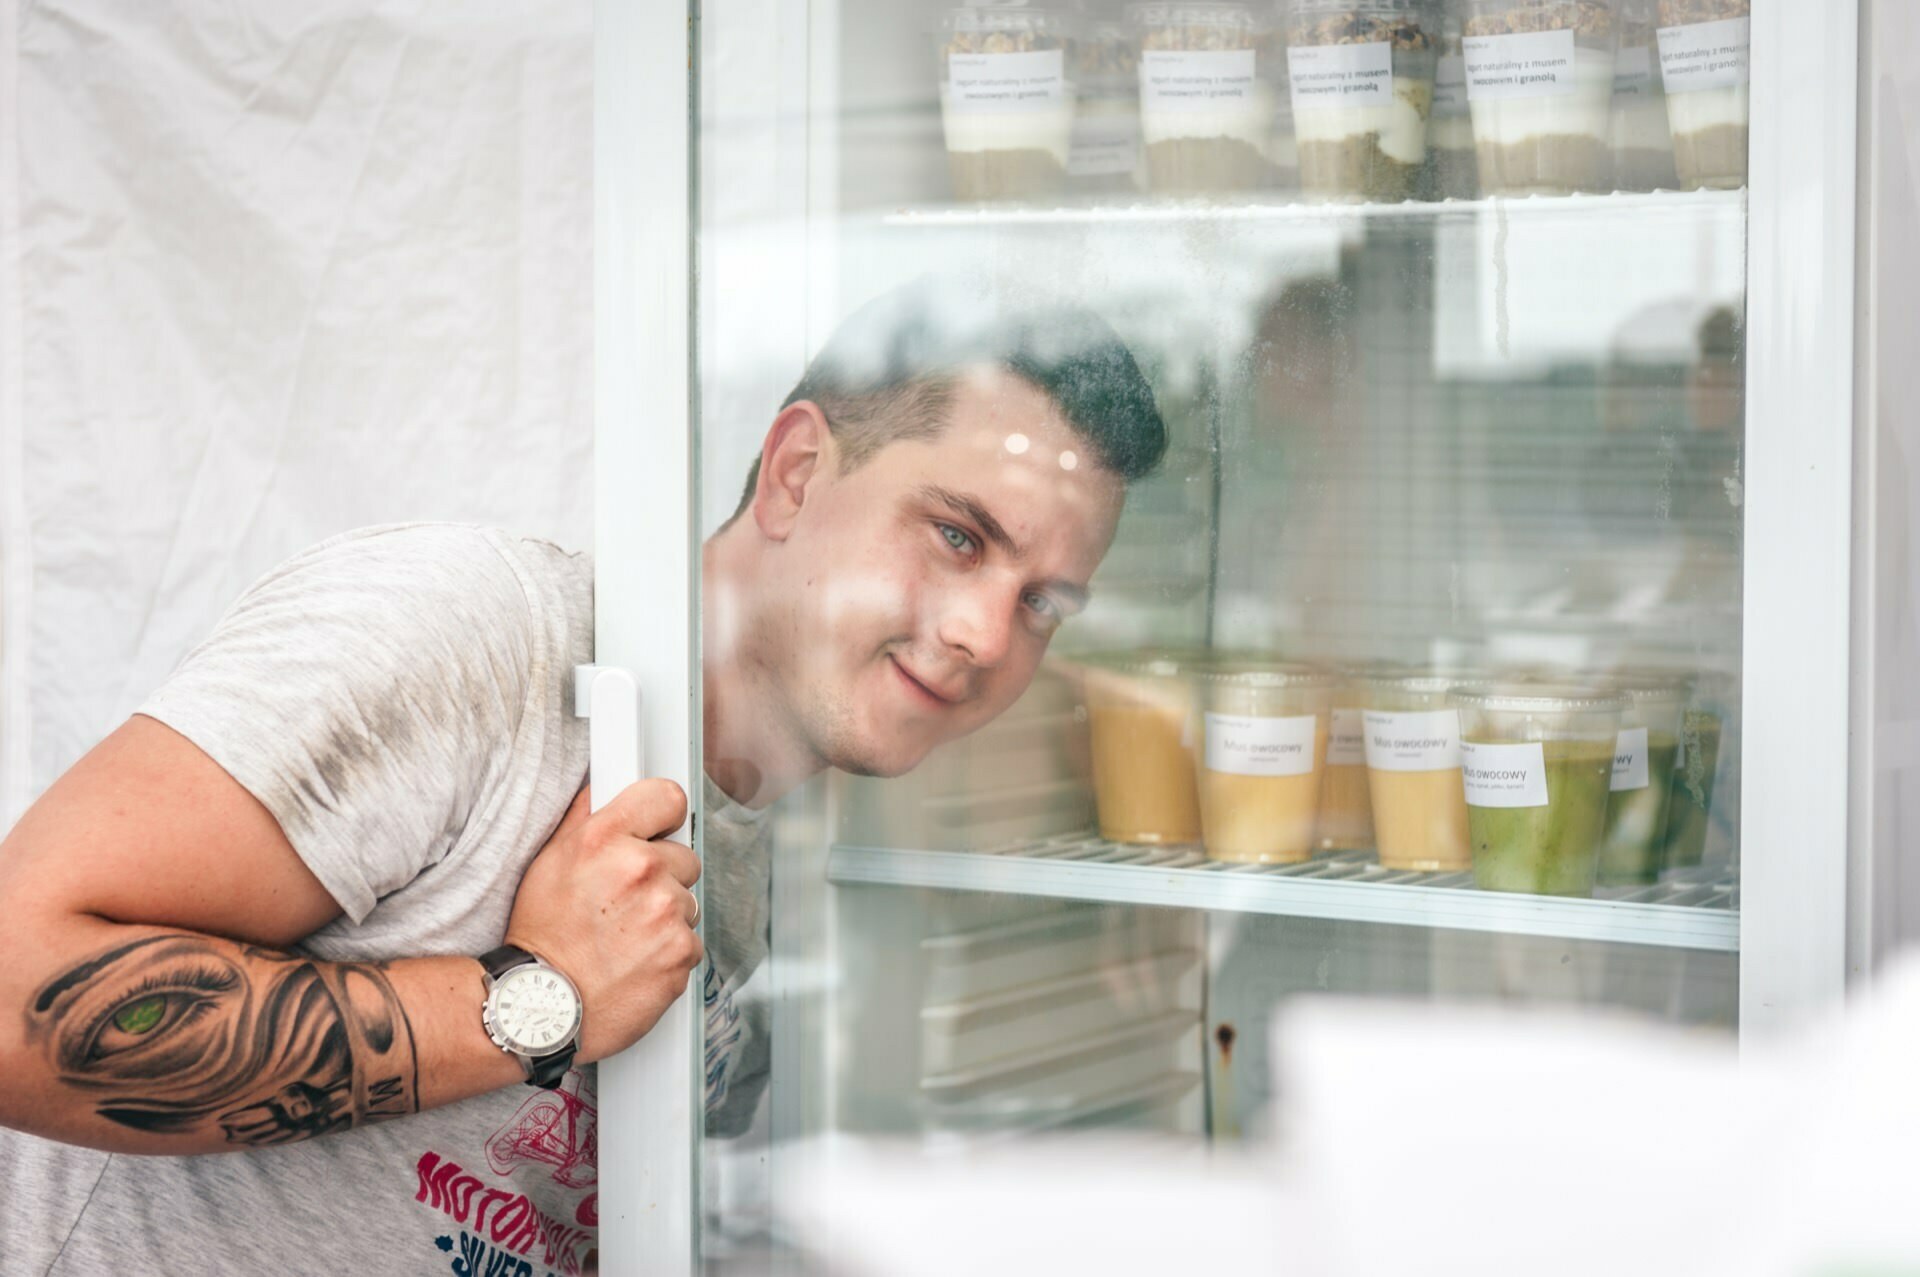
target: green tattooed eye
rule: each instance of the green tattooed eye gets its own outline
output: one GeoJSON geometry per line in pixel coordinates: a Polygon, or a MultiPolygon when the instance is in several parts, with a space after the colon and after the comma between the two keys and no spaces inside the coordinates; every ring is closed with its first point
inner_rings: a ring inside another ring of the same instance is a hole
{"type": "Polygon", "coordinates": [[[165,1009],[165,999],[161,996],[151,996],[125,1006],[116,1011],[112,1018],[113,1026],[123,1033],[138,1035],[150,1032],[162,1021],[165,1009]]]}

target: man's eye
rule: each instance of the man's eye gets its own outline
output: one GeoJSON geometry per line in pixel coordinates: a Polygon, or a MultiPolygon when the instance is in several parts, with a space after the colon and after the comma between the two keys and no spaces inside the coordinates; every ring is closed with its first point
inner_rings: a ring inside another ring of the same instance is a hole
{"type": "Polygon", "coordinates": [[[936,525],[942,536],[950,546],[956,550],[965,551],[971,551],[974,545],[973,538],[965,532],[951,525],[941,523],[936,525]]]}
{"type": "Polygon", "coordinates": [[[1047,595],[1037,592],[1028,592],[1025,598],[1026,605],[1039,616],[1050,621],[1057,621],[1063,618],[1058,605],[1047,595]]]}

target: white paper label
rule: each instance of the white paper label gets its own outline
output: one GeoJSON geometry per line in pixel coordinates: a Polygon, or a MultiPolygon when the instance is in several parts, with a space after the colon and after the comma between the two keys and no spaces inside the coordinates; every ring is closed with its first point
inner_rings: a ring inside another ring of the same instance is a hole
{"type": "Polygon", "coordinates": [[[1063,50],[1056,49],[1027,52],[987,54],[949,54],[947,59],[949,108],[982,113],[1019,113],[1054,109],[1068,102],[1063,50]]]}
{"type": "Polygon", "coordinates": [[[1437,60],[1432,111],[1436,118],[1460,117],[1469,113],[1464,57],[1457,55],[1446,55],[1437,60]]]}
{"type": "Polygon", "coordinates": [[[1140,139],[1138,115],[1131,111],[1079,115],[1073,127],[1067,171],[1070,176],[1087,177],[1132,174],[1137,167],[1140,139]]]}
{"type": "Polygon", "coordinates": [[[1316,719],[1314,715],[1274,718],[1207,713],[1205,719],[1207,769],[1214,772],[1263,777],[1307,775],[1315,769],[1316,719]]]}
{"type": "Polygon", "coordinates": [[[1749,81],[1750,17],[1743,17],[1662,29],[1658,33],[1662,73],[1667,92],[1674,93],[1741,86],[1749,81]]]}
{"type": "Polygon", "coordinates": [[[1331,715],[1327,764],[1331,766],[1356,766],[1365,764],[1365,729],[1361,712],[1356,709],[1333,709],[1331,715]]]}
{"type": "Polygon", "coordinates": [[[1254,49],[1218,51],[1151,50],[1142,52],[1139,67],[1142,108],[1166,111],[1192,111],[1249,105],[1256,100],[1256,54],[1254,49]]]}
{"type": "Polygon", "coordinates": [[[1295,110],[1342,106],[1391,106],[1393,99],[1392,51],[1390,43],[1377,43],[1292,47],[1287,50],[1292,100],[1295,110]]]}
{"type": "Polygon", "coordinates": [[[1420,772],[1450,770],[1461,766],[1458,715],[1454,709],[1434,711],[1404,712],[1365,711],[1363,715],[1365,730],[1364,748],[1368,767],[1376,770],[1420,772]]]}
{"type": "Polygon", "coordinates": [[[1621,47],[1616,54],[1614,93],[1616,99],[1651,96],[1655,90],[1653,50],[1645,45],[1633,47],[1621,47]]]}
{"type": "Polygon", "coordinates": [[[1466,802],[1471,806],[1498,808],[1530,808],[1547,806],[1548,800],[1543,745],[1538,742],[1515,744],[1478,744],[1463,741],[1461,749],[1466,802]]]}
{"type": "Polygon", "coordinates": [[[1650,784],[1647,753],[1648,741],[1647,728],[1622,729],[1618,734],[1610,789],[1614,792],[1644,789],[1650,784]]]}
{"type": "Polygon", "coordinates": [[[1473,100],[1497,100],[1571,95],[1575,90],[1575,32],[1571,29],[1539,32],[1467,37],[1462,42],[1468,97],[1473,100]]]}

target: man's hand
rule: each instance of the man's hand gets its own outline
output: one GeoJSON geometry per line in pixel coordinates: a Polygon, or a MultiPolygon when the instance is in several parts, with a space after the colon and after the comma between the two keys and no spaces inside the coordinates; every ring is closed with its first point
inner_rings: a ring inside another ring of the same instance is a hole
{"type": "Polygon", "coordinates": [[[688,806],[683,790],[671,781],[649,780],[627,787],[598,813],[590,813],[589,792],[583,788],[557,830],[522,877],[505,939],[541,957],[574,981],[585,1005],[578,1059],[588,1063],[618,1052],[649,1031],[669,1005],[685,991],[691,971],[704,959],[703,945],[692,929],[698,915],[690,888],[700,878],[700,861],[689,848],[663,838],[684,823],[688,806]]]}

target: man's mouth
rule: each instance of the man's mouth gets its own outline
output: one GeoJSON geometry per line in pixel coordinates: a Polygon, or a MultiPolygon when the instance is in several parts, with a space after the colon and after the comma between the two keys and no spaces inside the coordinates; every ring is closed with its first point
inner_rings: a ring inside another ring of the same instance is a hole
{"type": "Polygon", "coordinates": [[[943,708],[951,706],[962,698],[957,692],[950,693],[937,689],[911,673],[897,657],[889,655],[890,664],[910,693],[930,706],[943,708]]]}

